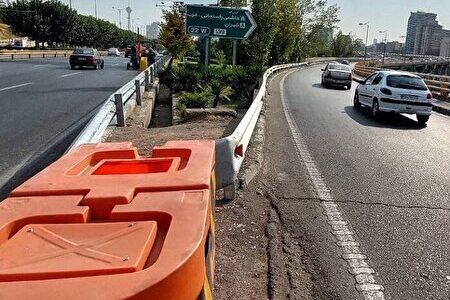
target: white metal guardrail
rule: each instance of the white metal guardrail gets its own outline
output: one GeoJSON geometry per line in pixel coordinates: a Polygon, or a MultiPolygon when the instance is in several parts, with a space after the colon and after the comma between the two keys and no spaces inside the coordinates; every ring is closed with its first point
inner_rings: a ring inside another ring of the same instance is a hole
{"type": "MultiPolygon", "coordinates": [[[[270,76],[281,70],[309,65],[309,61],[304,63],[297,63],[273,66],[264,72],[262,83],[258,92],[252,104],[241,121],[238,126],[230,136],[220,139],[216,141],[216,166],[217,188],[224,188],[224,199],[234,199],[236,191],[238,187],[238,174],[244,160],[247,149],[261,112],[263,105],[263,101],[266,94],[267,86],[267,81],[270,76]]],[[[327,59],[320,59],[311,61],[311,63],[323,63],[335,60],[337,58],[329,58],[327,59]]]]}
{"type": "Polygon", "coordinates": [[[126,108],[129,101],[136,101],[136,104],[140,105],[141,95],[141,86],[144,86],[144,90],[149,90],[149,86],[153,82],[158,70],[160,70],[170,58],[170,56],[165,56],[155,60],[157,61],[106,99],[104,103],[93,118],[89,122],[71,145],[67,151],[71,150],[82,144],[89,143],[99,143],[109,124],[115,119],[117,120],[117,126],[124,126],[125,122],[126,108]]]}
{"type": "Polygon", "coordinates": [[[9,51],[0,51],[0,59],[3,58],[9,59],[13,60],[17,58],[26,58],[30,59],[33,57],[40,57],[44,58],[53,57],[66,57],[73,53],[73,51],[71,50],[40,50],[42,51],[36,50],[13,50],[9,51]]]}

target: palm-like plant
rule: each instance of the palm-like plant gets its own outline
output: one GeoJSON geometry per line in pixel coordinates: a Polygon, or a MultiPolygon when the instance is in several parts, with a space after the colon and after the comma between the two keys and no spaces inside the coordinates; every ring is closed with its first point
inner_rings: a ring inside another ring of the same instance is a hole
{"type": "Polygon", "coordinates": [[[209,90],[210,92],[213,97],[213,103],[211,107],[216,108],[220,100],[221,101],[225,101],[229,102],[230,101],[229,96],[233,95],[233,91],[231,87],[227,85],[227,83],[223,81],[219,80],[213,80],[208,84],[209,90]]]}

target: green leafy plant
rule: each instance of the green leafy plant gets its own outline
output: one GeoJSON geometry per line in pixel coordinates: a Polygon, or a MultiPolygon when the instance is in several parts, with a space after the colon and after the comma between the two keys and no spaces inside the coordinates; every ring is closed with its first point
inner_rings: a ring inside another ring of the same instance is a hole
{"type": "Polygon", "coordinates": [[[232,89],[226,82],[219,80],[212,80],[210,84],[209,83],[208,88],[213,98],[213,102],[212,107],[216,108],[220,100],[221,101],[225,101],[230,102],[230,98],[229,97],[233,94],[233,90],[232,89]]]}
{"type": "Polygon", "coordinates": [[[191,66],[187,65],[185,65],[174,69],[175,81],[181,86],[182,90],[189,92],[192,92],[199,87],[199,83],[201,78],[201,74],[195,70],[196,69],[191,66]]]}
{"type": "Polygon", "coordinates": [[[226,58],[225,54],[223,50],[218,50],[215,54],[215,59],[217,64],[221,66],[226,64],[226,58]]]}
{"type": "Polygon", "coordinates": [[[186,108],[187,108],[185,104],[181,102],[178,102],[175,108],[178,118],[179,116],[182,119],[184,119],[186,115],[186,108]]]}
{"type": "Polygon", "coordinates": [[[212,100],[212,96],[210,92],[208,91],[200,91],[198,92],[188,92],[183,94],[180,98],[179,103],[180,103],[186,106],[186,108],[206,108],[212,100]]]}

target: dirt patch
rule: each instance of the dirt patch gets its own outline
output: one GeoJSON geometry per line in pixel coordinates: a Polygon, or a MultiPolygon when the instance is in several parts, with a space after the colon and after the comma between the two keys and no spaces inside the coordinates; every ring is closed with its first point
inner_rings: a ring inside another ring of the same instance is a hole
{"type": "Polygon", "coordinates": [[[114,128],[106,140],[106,142],[115,142],[130,141],[137,147],[140,154],[145,156],[151,154],[151,149],[155,146],[162,145],[168,141],[173,140],[201,140],[210,139],[214,140],[231,134],[239,123],[246,111],[238,111],[238,117],[234,118],[230,116],[216,116],[212,115],[201,118],[197,118],[188,122],[179,124],[174,126],[170,126],[171,120],[171,115],[170,104],[171,102],[169,90],[163,85],[161,86],[159,97],[155,105],[152,121],[149,128],[144,128],[139,117],[141,108],[138,106],[127,120],[126,127],[120,127],[114,128]]]}

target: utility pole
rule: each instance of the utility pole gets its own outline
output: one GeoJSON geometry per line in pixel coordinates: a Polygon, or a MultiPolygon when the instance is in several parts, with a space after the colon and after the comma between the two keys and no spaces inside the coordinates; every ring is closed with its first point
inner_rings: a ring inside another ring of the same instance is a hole
{"type": "Polygon", "coordinates": [[[94,4],[95,14],[95,18],[98,19],[97,3],[97,0],[94,0],[94,4]]]}
{"type": "Polygon", "coordinates": [[[366,36],[365,47],[364,62],[366,62],[367,56],[368,41],[369,27],[369,22],[365,22],[363,23],[359,23],[360,26],[366,26],[366,36]]]}
{"type": "Polygon", "coordinates": [[[121,13],[124,8],[118,8],[113,6],[112,9],[116,10],[118,11],[119,21],[119,28],[122,29],[122,24],[121,13]]]}
{"type": "Polygon", "coordinates": [[[69,0],[69,8],[72,9],[72,0],[69,0]]]}

